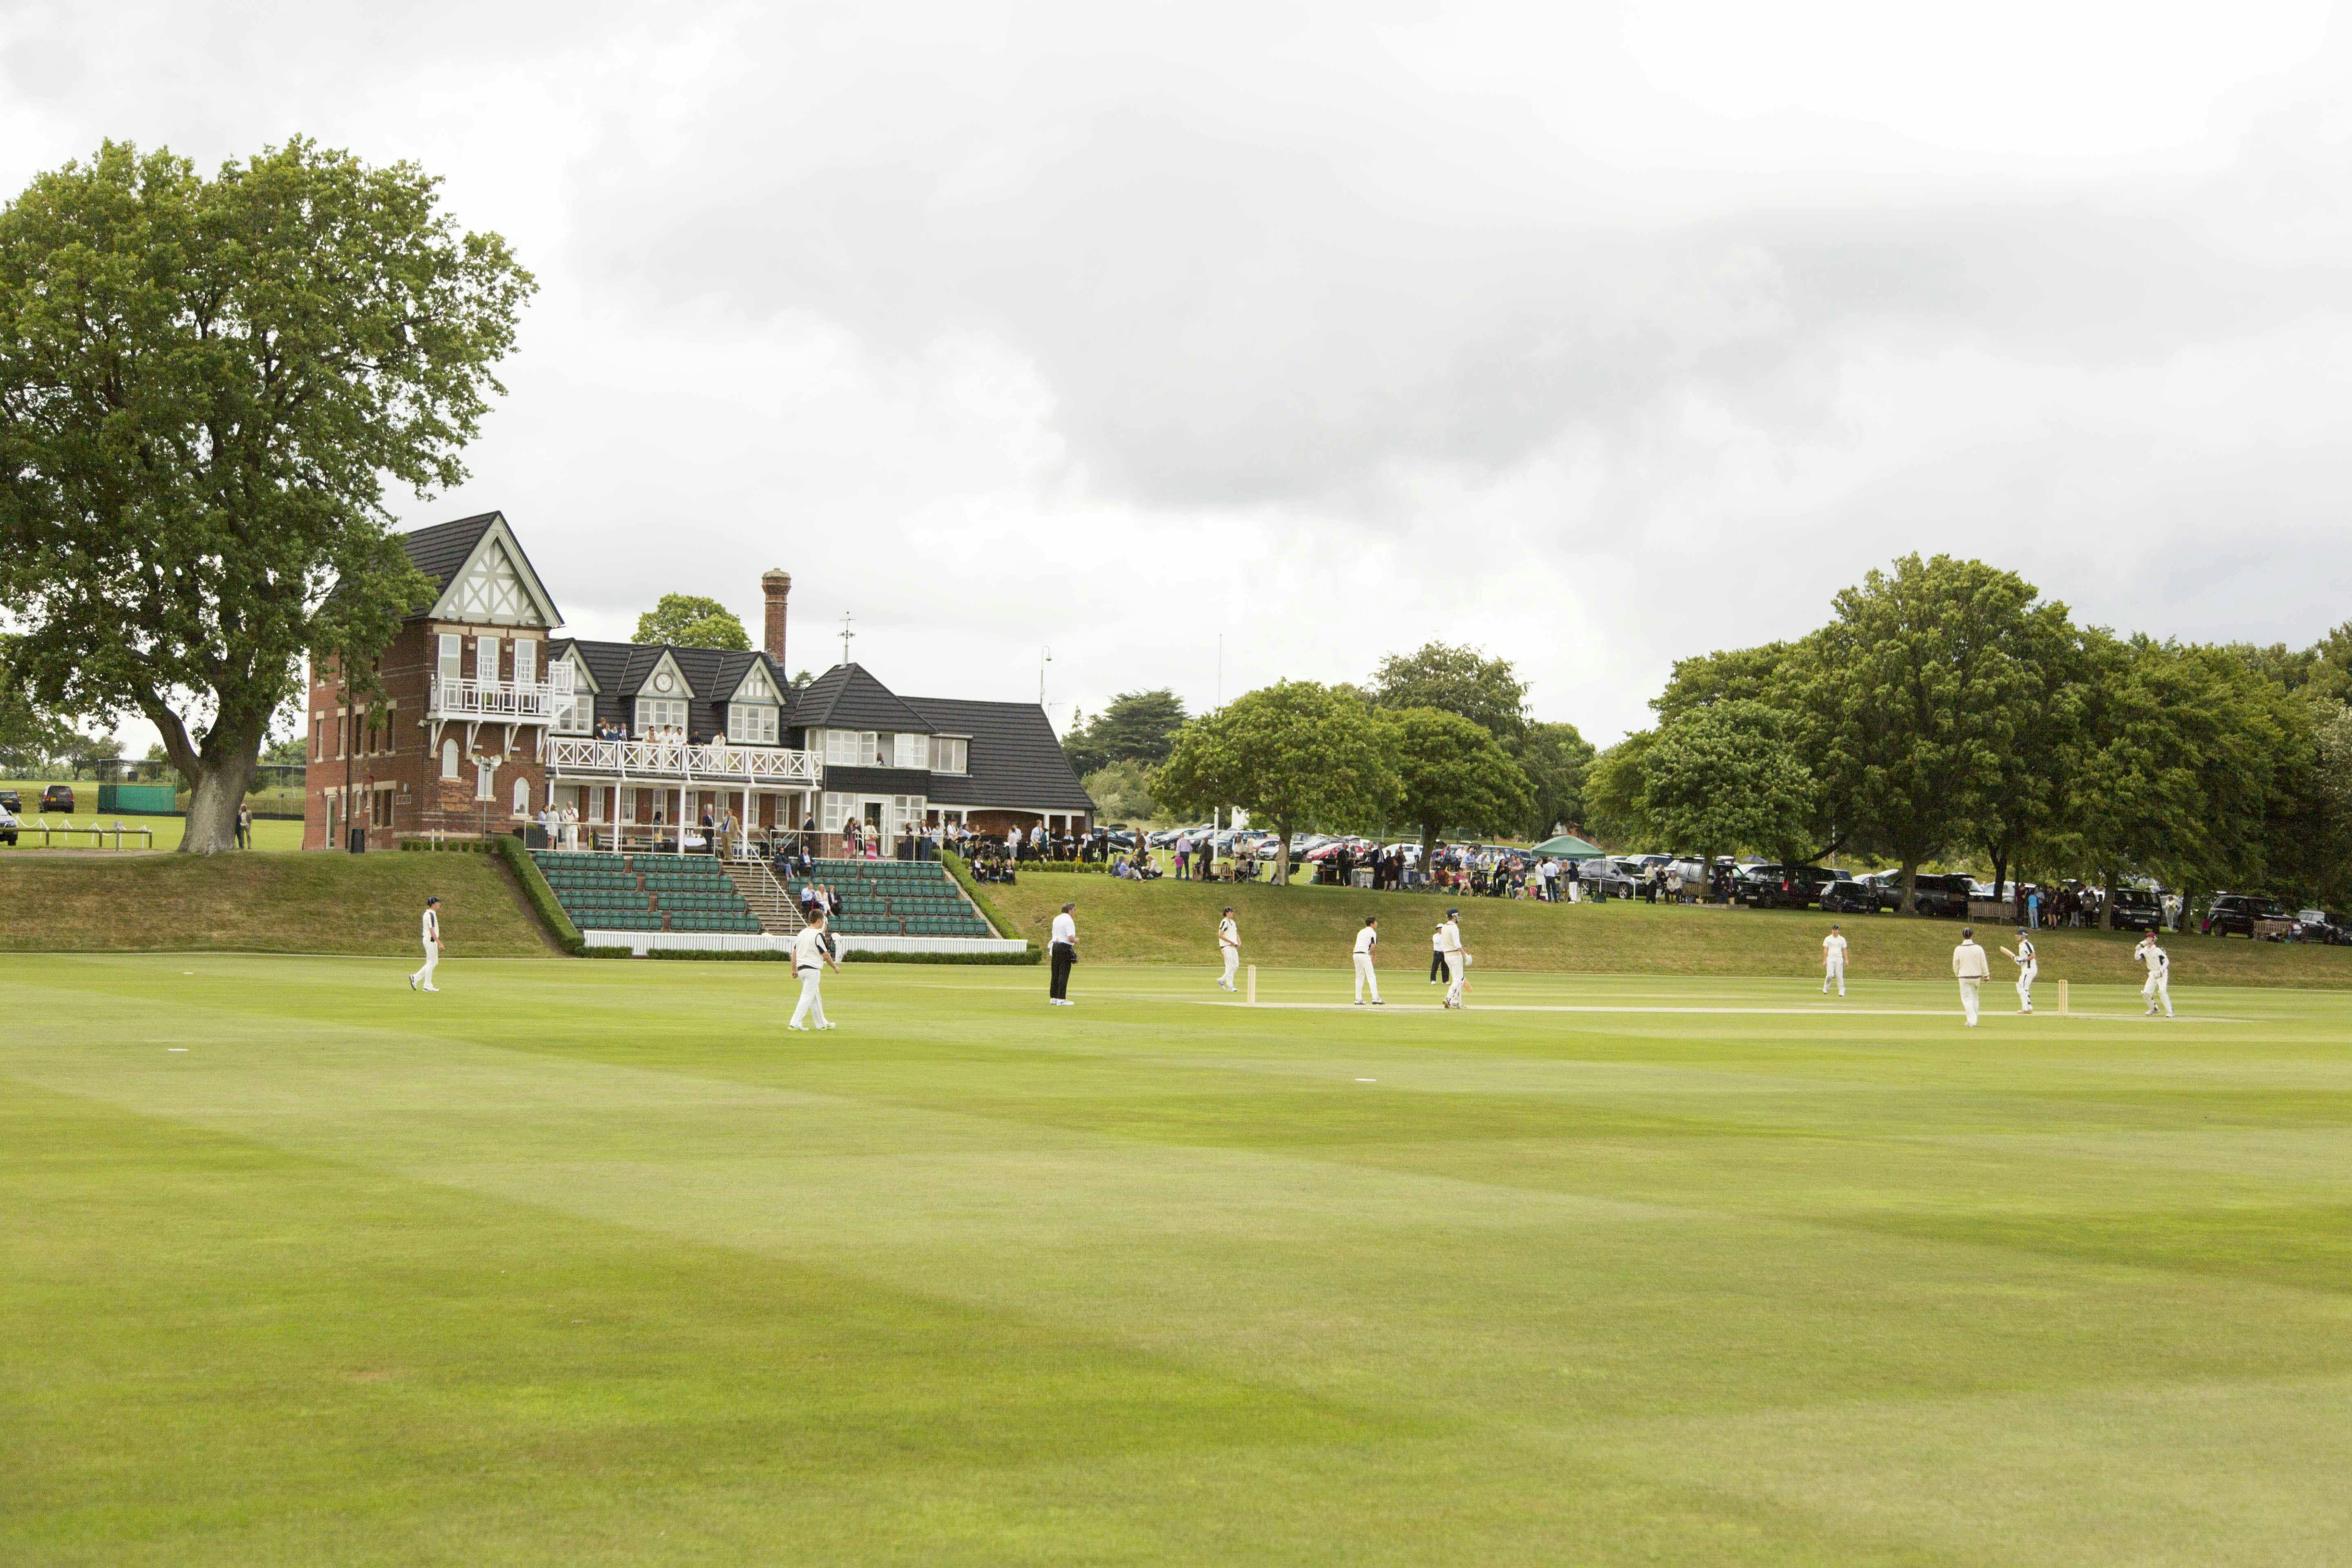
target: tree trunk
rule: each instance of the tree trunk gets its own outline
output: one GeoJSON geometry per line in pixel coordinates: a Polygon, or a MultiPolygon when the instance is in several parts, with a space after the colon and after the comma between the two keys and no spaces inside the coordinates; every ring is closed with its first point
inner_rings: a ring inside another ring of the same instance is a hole
{"type": "Polygon", "coordinates": [[[1916,858],[1906,857],[1901,863],[1902,899],[1897,912],[1915,913],[1916,895],[1916,881],[1918,861],[1916,858]]]}
{"type": "Polygon", "coordinates": [[[1276,828],[1279,842],[1274,886],[1287,886],[1293,830],[1289,824],[1277,822],[1276,828]]]}
{"type": "Polygon", "coordinates": [[[1423,824],[1419,826],[1421,830],[1419,868],[1425,879],[1432,872],[1432,858],[1437,836],[1437,826],[1430,824],[1423,824]]]}
{"type": "Polygon", "coordinates": [[[2114,931],[2114,896],[2116,885],[2116,876],[2113,868],[2103,869],[2103,886],[2099,930],[2114,931]]]}
{"type": "Polygon", "coordinates": [[[255,773],[269,715],[220,714],[200,746],[191,742],[178,716],[166,710],[169,723],[159,722],[168,757],[191,784],[191,797],[180,848],[181,853],[209,855],[236,848],[236,819],[255,773]]]}
{"type": "Polygon", "coordinates": [[[2009,858],[2006,853],[1991,845],[1987,845],[1988,852],[1996,874],[1993,897],[1996,901],[2004,901],[2006,887],[2006,872],[2009,858]]]}

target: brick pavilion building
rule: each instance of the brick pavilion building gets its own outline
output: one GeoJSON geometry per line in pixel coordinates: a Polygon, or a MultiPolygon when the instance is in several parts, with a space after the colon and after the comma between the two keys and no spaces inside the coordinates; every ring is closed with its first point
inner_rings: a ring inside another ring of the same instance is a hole
{"type": "Polygon", "coordinates": [[[343,847],[356,827],[373,849],[415,837],[473,837],[520,827],[550,805],[577,810],[585,845],[638,847],[676,840],[722,805],[758,838],[813,825],[832,844],[852,820],[892,841],[907,827],[958,822],[982,833],[1044,825],[1049,833],[1085,831],[1095,811],[1038,704],[901,697],[856,663],[837,664],[794,693],[784,663],[790,577],[779,570],[763,574],[763,647],[738,652],[564,637],[561,614],[505,517],[494,510],[404,535],[411,559],[436,587],[435,603],[407,622],[379,661],[383,696],[350,712],[332,668],[311,671],[304,847],[343,847]]]}

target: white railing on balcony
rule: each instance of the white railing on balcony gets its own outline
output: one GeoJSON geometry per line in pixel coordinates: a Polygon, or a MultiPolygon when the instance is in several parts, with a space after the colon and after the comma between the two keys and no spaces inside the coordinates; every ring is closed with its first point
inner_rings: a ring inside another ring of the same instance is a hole
{"type": "Polygon", "coordinates": [[[572,668],[561,663],[546,671],[547,680],[531,683],[488,681],[445,676],[436,678],[432,683],[429,717],[497,719],[544,722],[551,721],[572,698],[572,668]]]}
{"type": "Polygon", "coordinates": [[[657,779],[666,781],[765,785],[814,785],[821,781],[822,758],[813,752],[716,743],[701,745],[652,742],[601,740],[557,736],[550,739],[546,755],[556,775],[592,776],[602,779],[657,779]]]}

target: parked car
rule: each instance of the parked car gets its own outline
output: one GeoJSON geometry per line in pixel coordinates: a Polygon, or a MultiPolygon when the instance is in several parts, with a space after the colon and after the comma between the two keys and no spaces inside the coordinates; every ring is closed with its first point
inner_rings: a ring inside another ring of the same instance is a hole
{"type": "Polygon", "coordinates": [[[1580,896],[1612,897],[1632,899],[1635,890],[1634,879],[1622,868],[1621,864],[1605,857],[1594,857],[1578,862],[1578,876],[1583,890],[1580,896]]]}
{"type": "Polygon", "coordinates": [[[21,814],[24,808],[20,793],[13,789],[0,789],[0,809],[4,809],[12,814],[21,814]]]}
{"type": "Polygon", "coordinates": [[[1849,879],[1831,882],[1821,889],[1818,896],[1820,907],[1824,913],[1868,914],[1877,912],[1881,906],[1877,890],[1871,885],[1849,879]]]}
{"type": "Polygon", "coordinates": [[[1769,863],[1748,868],[1735,888],[1735,900],[1748,902],[1759,908],[1805,908],[1818,900],[1823,888],[1846,879],[1832,868],[1811,866],[1786,866],[1769,863]]]}
{"type": "Polygon", "coordinates": [[[54,811],[70,813],[77,809],[75,793],[69,784],[57,784],[46,786],[40,798],[40,810],[45,813],[54,811]]]}
{"type": "Polygon", "coordinates": [[[2258,922],[2288,919],[2287,911],[2275,900],[2255,895],[2219,894],[2211,900],[2202,924],[2204,934],[2224,936],[2238,934],[2254,938],[2258,922]]]}
{"type": "MultiPolygon", "coordinates": [[[[1915,912],[1933,918],[1966,918],[1973,887],[1972,879],[1963,874],[1920,874],[1916,879],[1915,912]]],[[[1900,908],[1902,890],[1899,877],[1890,881],[1884,895],[1889,908],[1900,908]]]]}
{"type": "Polygon", "coordinates": [[[2111,895],[2109,905],[2114,930],[2158,931],[2164,924],[2164,912],[2161,901],[2158,895],[2147,889],[2136,888],[2118,888],[2111,895]]]}
{"type": "Polygon", "coordinates": [[[20,823],[16,816],[4,802],[0,802],[0,842],[13,847],[18,843],[20,823]]]}
{"type": "Polygon", "coordinates": [[[2345,945],[2352,942],[2352,933],[2347,933],[2340,922],[2326,911],[2316,909],[2307,909],[2297,911],[2295,917],[2300,929],[2301,940],[2328,945],[2345,945]]]}

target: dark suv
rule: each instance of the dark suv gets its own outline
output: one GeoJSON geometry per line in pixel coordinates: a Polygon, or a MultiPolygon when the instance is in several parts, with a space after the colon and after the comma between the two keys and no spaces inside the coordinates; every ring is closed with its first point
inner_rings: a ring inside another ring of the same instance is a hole
{"type": "MultiPolygon", "coordinates": [[[[1915,912],[1924,916],[1941,918],[1966,918],[1973,889],[1973,879],[1964,874],[1922,874],[1916,878],[1915,912]]],[[[1899,882],[1888,883],[1887,893],[1893,907],[1900,908],[1901,889],[1899,882]]]]}
{"type": "Polygon", "coordinates": [[[70,813],[76,810],[75,794],[70,784],[54,784],[45,788],[40,798],[40,811],[45,812],[58,811],[70,813]]]}
{"type": "Polygon", "coordinates": [[[2164,918],[2162,904],[2157,895],[2143,889],[2124,888],[2115,889],[2110,896],[2109,911],[2114,930],[2156,931],[2162,928],[2164,918]]]}
{"type": "Polygon", "coordinates": [[[1853,880],[1837,880],[1824,886],[1820,889],[1819,901],[1822,910],[1828,913],[1874,913],[1880,908],[1876,890],[1872,885],[1853,880]]]}
{"type": "Polygon", "coordinates": [[[2224,936],[2235,934],[2255,937],[2258,921],[2287,920],[2287,912],[2276,900],[2260,896],[2222,894],[2215,897],[2209,907],[2202,927],[2205,934],[2224,936]]]}

